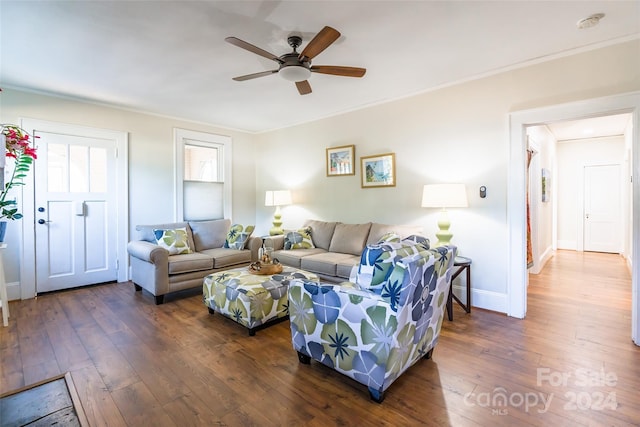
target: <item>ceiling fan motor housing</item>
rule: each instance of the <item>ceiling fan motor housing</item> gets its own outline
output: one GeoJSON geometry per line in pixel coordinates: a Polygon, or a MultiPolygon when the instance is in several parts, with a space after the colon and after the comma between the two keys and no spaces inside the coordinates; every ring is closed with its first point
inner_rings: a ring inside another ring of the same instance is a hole
{"type": "Polygon", "coordinates": [[[311,73],[310,66],[311,65],[310,61],[300,61],[298,54],[294,52],[282,55],[278,58],[282,61],[278,72],[283,78],[289,81],[298,82],[306,80],[310,77],[311,73]]]}

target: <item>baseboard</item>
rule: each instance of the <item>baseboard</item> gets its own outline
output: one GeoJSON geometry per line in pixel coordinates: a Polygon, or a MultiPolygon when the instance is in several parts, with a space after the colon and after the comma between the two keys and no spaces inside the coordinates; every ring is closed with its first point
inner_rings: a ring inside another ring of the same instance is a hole
{"type": "MultiPolygon", "coordinates": [[[[473,312],[473,308],[479,308],[502,313],[507,313],[507,306],[508,299],[506,294],[490,291],[475,289],[472,288],[471,293],[471,298],[472,314],[473,312]]],[[[454,294],[463,302],[466,302],[466,286],[454,285],[453,290],[454,294]]]]}
{"type": "Polygon", "coordinates": [[[558,240],[557,243],[557,249],[573,250],[576,251],[578,246],[576,241],[558,240]]]}
{"type": "Polygon", "coordinates": [[[16,300],[21,300],[22,298],[21,291],[20,282],[9,282],[11,283],[7,283],[7,297],[9,301],[16,300]]]}

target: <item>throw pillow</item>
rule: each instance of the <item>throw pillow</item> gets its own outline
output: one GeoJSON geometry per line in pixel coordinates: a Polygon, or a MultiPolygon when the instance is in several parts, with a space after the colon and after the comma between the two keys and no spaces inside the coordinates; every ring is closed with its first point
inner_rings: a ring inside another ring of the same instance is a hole
{"type": "Polygon", "coordinates": [[[360,262],[356,276],[356,283],[363,288],[379,294],[390,275],[395,267],[396,262],[405,257],[411,255],[416,254],[423,250],[423,244],[410,240],[405,240],[398,242],[388,242],[375,245],[368,245],[362,253],[360,262]]]}
{"type": "Polygon", "coordinates": [[[412,235],[402,240],[405,242],[412,242],[416,243],[420,245],[425,249],[423,250],[429,250],[430,248],[430,243],[429,239],[423,236],[417,235],[412,235]]]}
{"type": "Polygon", "coordinates": [[[381,237],[377,243],[378,244],[380,244],[390,242],[400,242],[400,236],[394,232],[388,232],[381,237]]]}
{"type": "Polygon", "coordinates": [[[160,246],[168,250],[170,255],[187,254],[192,253],[192,250],[189,245],[186,227],[181,228],[171,229],[155,229],[153,230],[156,242],[160,246]]]}
{"type": "Polygon", "coordinates": [[[223,247],[240,250],[244,249],[246,244],[254,229],[254,226],[252,225],[244,227],[240,224],[233,224],[227,234],[227,237],[223,247]]]}
{"type": "Polygon", "coordinates": [[[306,227],[293,231],[288,231],[285,233],[284,244],[284,250],[299,249],[306,249],[315,248],[311,235],[311,227],[306,227]]]}

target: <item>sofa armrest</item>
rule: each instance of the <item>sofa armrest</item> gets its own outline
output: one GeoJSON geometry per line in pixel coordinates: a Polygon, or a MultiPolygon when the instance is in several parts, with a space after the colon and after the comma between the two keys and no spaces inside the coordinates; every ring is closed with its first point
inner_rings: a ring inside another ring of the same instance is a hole
{"type": "Polygon", "coordinates": [[[127,248],[129,255],[139,259],[156,265],[161,263],[168,264],[169,251],[153,243],[145,241],[132,241],[128,243],[127,248]]]}
{"type": "Polygon", "coordinates": [[[251,252],[251,262],[255,262],[259,260],[259,250],[262,246],[263,241],[261,237],[250,237],[246,244],[246,249],[250,250],[251,252]]]}
{"type": "Polygon", "coordinates": [[[284,235],[273,235],[275,236],[270,236],[265,239],[263,244],[267,247],[272,247],[274,251],[277,250],[282,250],[284,247],[284,235]]]}

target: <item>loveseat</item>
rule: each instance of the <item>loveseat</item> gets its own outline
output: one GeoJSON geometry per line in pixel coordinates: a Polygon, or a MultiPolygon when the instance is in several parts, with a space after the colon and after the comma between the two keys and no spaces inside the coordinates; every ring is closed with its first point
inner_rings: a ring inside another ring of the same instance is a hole
{"type": "Polygon", "coordinates": [[[298,353],[299,362],[307,364],[313,359],[367,386],[372,399],[380,403],[384,398],[385,390],[402,374],[422,358],[430,359],[440,333],[447,300],[456,250],[455,246],[446,246],[430,249],[419,243],[396,241],[367,246],[352,281],[338,284],[319,283],[303,280],[293,280],[288,288],[290,323],[293,349],[298,353]]]}
{"type": "Polygon", "coordinates": [[[129,242],[127,249],[131,259],[131,275],[137,292],[144,289],[154,295],[156,304],[163,304],[165,294],[192,288],[202,288],[204,277],[216,271],[249,264],[258,259],[258,252],[262,244],[262,238],[250,236],[253,228],[231,223],[228,219],[206,221],[196,221],[137,226],[138,238],[129,242]]]}
{"type": "Polygon", "coordinates": [[[306,221],[300,229],[294,230],[286,230],[284,235],[271,236],[264,241],[265,246],[271,246],[274,250],[273,256],[285,265],[315,273],[323,280],[338,282],[349,279],[353,266],[358,264],[362,252],[366,245],[378,243],[386,234],[393,233],[402,239],[411,235],[418,235],[422,233],[422,227],[417,225],[391,225],[376,223],[349,224],[338,222],[331,222],[310,219],[306,221]]]}

